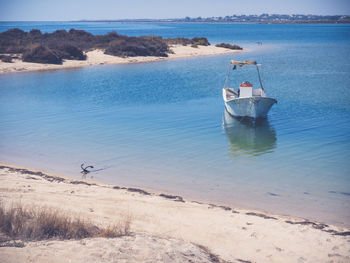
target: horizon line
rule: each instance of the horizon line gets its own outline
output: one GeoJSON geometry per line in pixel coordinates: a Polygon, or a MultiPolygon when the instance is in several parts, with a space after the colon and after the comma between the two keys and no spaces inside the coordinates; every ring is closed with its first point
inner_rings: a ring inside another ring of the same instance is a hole
{"type": "Polygon", "coordinates": [[[260,16],[264,14],[271,15],[289,15],[287,16],[293,15],[314,16],[326,17],[329,16],[350,16],[350,14],[339,14],[333,15],[327,14],[329,15],[310,14],[296,13],[292,14],[272,13],[263,13],[259,14],[237,14],[221,16],[212,16],[204,17],[200,16],[192,17],[187,16],[185,17],[161,18],[130,18],[108,19],[105,18],[103,19],[88,19],[88,18],[69,20],[0,20],[0,22],[82,22],[86,21],[87,22],[98,22],[113,21],[117,22],[118,21],[127,21],[148,20],[152,20],[156,21],[164,20],[162,21],[168,20],[172,20],[185,19],[188,17],[192,19],[203,18],[201,19],[213,18],[217,18],[221,17],[224,18],[227,16],[231,17],[232,16],[260,16]]]}

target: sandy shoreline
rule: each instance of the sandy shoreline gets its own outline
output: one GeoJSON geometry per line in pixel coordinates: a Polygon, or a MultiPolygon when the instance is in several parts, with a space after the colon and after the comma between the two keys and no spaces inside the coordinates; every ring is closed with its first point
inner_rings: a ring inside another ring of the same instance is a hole
{"type": "Polygon", "coordinates": [[[0,258],[5,258],[5,262],[45,262],[53,256],[57,256],[54,262],[66,262],[67,256],[71,255],[72,262],[95,262],[100,261],[137,262],[141,259],[162,262],[168,261],[175,262],[207,262],[208,255],[203,252],[202,245],[223,261],[232,262],[350,262],[350,241],[348,228],[328,225],[294,217],[265,214],[260,212],[187,200],[181,197],[158,193],[152,193],[139,189],[106,184],[90,180],[80,180],[32,169],[30,170],[2,163],[0,169],[0,201],[7,203],[21,202],[25,206],[49,207],[62,210],[73,216],[85,218],[99,225],[106,225],[127,215],[131,217],[131,226],[132,236],[113,239],[104,238],[82,240],[27,242],[25,248],[0,247],[0,258]],[[123,246],[124,250],[119,249],[123,246]]]}
{"type": "Polygon", "coordinates": [[[19,59],[13,59],[13,63],[7,63],[0,61],[0,74],[19,72],[51,70],[76,68],[88,66],[116,64],[121,64],[140,63],[160,61],[173,59],[188,58],[200,56],[220,55],[241,52],[240,50],[234,50],[212,46],[198,46],[198,48],[193,48],[190,46],[177,45],[170,48],[175,54],[169,54],[168,57],[155,57],[151,56],[145,57],[129,57],[125,58],[114,56],[104,54],[102,50],[94,50],[86,53],[87,59],[82,61],[76,60],[65,60],[62,65],[47,64],[24,62],[19,59]]]}

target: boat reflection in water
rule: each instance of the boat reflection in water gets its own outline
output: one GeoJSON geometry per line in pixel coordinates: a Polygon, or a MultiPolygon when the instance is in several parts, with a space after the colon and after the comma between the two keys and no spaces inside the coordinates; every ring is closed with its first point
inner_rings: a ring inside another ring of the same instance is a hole
{"type": "Polygon", "coordinates": [[[269,123],[268,119],[236,118],[232,116],[225,110],[223,120],[223,124],[224,130],[229,140],[230,144],[230,155],[234,156],[247,155],[252,156],[256,156],[264,154],[272,151],[276,146],[276,134],[274,129],[269,123]]]}

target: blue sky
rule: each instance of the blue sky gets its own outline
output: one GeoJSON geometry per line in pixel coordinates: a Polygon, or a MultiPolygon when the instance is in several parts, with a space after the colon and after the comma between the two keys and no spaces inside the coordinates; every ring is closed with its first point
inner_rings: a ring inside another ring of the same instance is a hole
{"type": "Polygon", "coordinates": [[[0,21],[60,21],[88,19],[122,19],[129,18],[133,19],[138,18],[177,18],[189,16],[194,17],[203,16],[201,17],[221,16],[237,14],[255,14],[268,13],[291,14],[322,14],[320,15],[350,14],[350,0],[170,0],[124,0],[47,0],[0,0],[0,21]]]}

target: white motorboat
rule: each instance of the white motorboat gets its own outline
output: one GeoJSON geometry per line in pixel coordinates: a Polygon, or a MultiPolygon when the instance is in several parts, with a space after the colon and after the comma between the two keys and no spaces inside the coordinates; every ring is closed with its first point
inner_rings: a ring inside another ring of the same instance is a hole
{"type": "Polygon", "coordinates": [[[225,104],[226,110],[232,115],[236,117],[264,118],[266,118],[269,111],[274,104],[277,103],[277,100],[272,98],[267,97],[264,89],[262,83],[259,70],[259,64],[255,61],[237,61],[231,60],[229,67],[228,72],[223,90],[223,97],[225,104]],[[237,66],[241,67],[247,65],[256,66],[257,71],[260,85],[260,89],[253,88],[253,84],[247,81],[240,84],[237,91],[232,88],[227,87],[232,66],[233,66],[233,70],[237,69],[237,66]]]}

